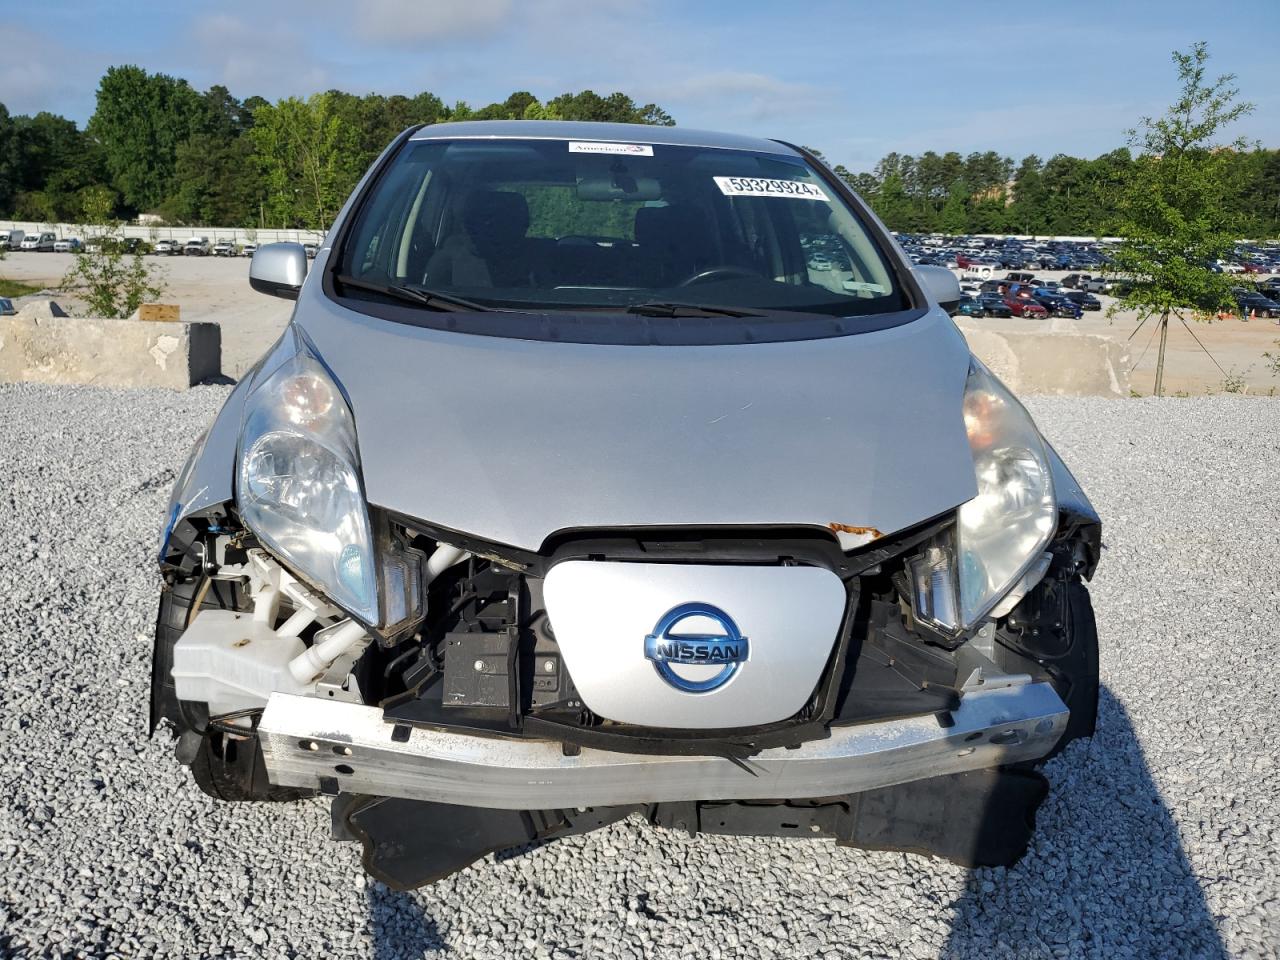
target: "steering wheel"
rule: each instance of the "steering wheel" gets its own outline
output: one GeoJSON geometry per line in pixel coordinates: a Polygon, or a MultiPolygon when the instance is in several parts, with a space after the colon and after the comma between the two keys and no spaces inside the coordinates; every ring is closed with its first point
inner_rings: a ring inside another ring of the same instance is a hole
{"type": "Polygon", "coordinates": [[[760,278],[760,273],[742,267],[729,265],[720,265],[698,271],[676,284],[677,287],[685,287],[720,279],[729,279],[737,277],[746,278],[760,278]]]}

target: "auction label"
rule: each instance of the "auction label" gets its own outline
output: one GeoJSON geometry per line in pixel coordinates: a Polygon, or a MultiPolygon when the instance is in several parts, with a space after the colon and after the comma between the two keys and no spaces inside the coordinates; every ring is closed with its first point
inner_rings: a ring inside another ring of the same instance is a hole
{"type": "Polygon", "coordinates": [[[743,177],[717,177],[712,178],[725,196],[748,196],[779,197],[830,202],[828,196],[817,186],[803,181],[753,178],[743,177]]]}
{"type": "Polygon", "coordinates": [[[569,152],[577,153],[627,155],[638,156],[653,156],[653,149],[651,145],[602,142],[591,142],[569,141],[569,152]]]}

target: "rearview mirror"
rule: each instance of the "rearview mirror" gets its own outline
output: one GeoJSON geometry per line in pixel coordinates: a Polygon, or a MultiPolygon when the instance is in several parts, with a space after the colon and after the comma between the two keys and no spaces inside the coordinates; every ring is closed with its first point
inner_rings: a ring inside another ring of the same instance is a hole
{"type": "Polygon", "coordinates": [[[618,200],[641,201],[655,201],[661,199],[661,189],[658,179],[643,177],[633,177],[626,175],[616,175],[611,178],[585,178],[577,182],[576,193],[578,199],[586,201],[607,201],[618,200]]]}
{"type": "Polygon", "coordinates": [[[944,311],[951,313],[958,305],[962,297],[959,282],[951,270],[945,267],[929,265],[915,266],[916,275],[927,296],[938,304],[944,311]]]}
{"type": "Polygon", "coordinates": [[[306,252],[301,244],[293,242],[280,242],[261,246],[255,251],[250,264],[249,276],[250,286],[258,292],[286,299],[296,300],[307,273],[308,266],[306,252]]]}

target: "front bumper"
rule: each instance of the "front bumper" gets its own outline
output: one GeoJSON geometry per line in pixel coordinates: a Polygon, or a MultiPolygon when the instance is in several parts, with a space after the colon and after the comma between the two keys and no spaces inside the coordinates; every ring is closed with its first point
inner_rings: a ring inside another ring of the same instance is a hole
{"type": "Polygon", "coordinates": [[[387,723],[380,708],[278,693],[273,694],[257,727],[271,783],[335,793],[366,794],[489,808],[536,810],[702,800],[795,799],[846,795],[922,779],[1036,759],[1050,752],[1067,727],[1068,709],[1049,683],[1023,682],[1014,685],[966,693],[957,709],[942,717],[931,715],[831,729],[830,738],[808,742],[795,749],[768,749],[740,764],[717,756],[641,756],[583,748],[577,756],[566,756],[560,743],[477,736],[387,723]]]}

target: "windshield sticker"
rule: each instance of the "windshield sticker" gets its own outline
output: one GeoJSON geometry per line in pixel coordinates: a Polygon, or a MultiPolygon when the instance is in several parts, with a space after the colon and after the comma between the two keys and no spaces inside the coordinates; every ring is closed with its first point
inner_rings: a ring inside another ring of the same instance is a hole
{"type": "Polygon", "coordinates": [[[651,145],[602,142],[592,142],[568,141],[569,152],[574,153],[604,154],[642,156],[653,156],[653,149],[651,145]]]}
{"type": "Polygon", "coordinates": [[[725,196],[746,196],[779,197],[830,202],[829,198],[819,187],[803,181],[738,177],[718,177],[712,178],[725,196]]]}

